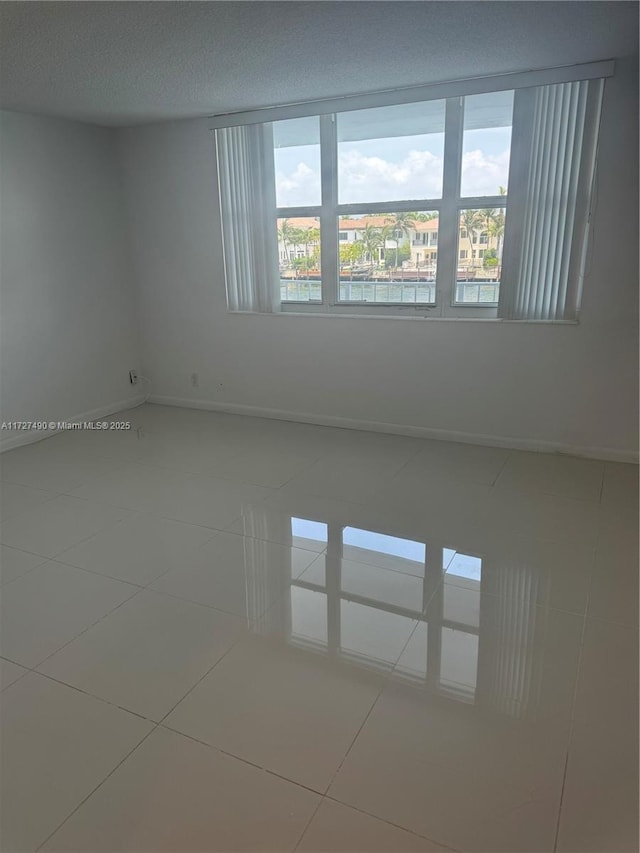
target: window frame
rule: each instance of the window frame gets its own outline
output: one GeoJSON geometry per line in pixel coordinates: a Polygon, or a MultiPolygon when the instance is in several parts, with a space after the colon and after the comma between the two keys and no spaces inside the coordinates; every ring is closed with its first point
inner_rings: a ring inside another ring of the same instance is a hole
{"type": "Polygon", "coordinates": [[[442,197],[366,203],[338,204],[337,135],[336,113],[319,115],[321,178],[321,204],[309,206],[275,207],[275,220],[315,217],[320,222],[321,246],[321,300],[281,301],[281,312],[286,313],[366,314],[370,315],[387,314],[403,315],[420,314],[430,317],[495,319],[498,303],[455,303],[458,262],[457,253],[460,213],[464,209],[500,207],[508,209],[508,195],[464,197],[460,195],[464,122],[464,95],[445,99],[445,117],[442,197]],[[340,300],[339,255],[341,216],[388,213],[391,207],[396,212],[430,211],[438,214],[438,249],[435,286],[435,301],[431,303],[416,303],[349,301],[340,300]]]}

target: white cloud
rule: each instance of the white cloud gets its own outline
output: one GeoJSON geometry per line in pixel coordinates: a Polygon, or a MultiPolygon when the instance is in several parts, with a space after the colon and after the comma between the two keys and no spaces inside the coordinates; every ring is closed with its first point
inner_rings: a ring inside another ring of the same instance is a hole
{"type": "MultiPolygon", "coordinates": [[[[421,197],[439,197],[442,189],[442,158],[428,151],[411,150],[400,161],[391,161],[378,156],[368,156],[355,148],[339,155],[340,202],[345,203],[388,201],[421,197]]],[[[462,171],[463,193],[471,195],[498,194],[498,186],[507,184],[509,157],[509,150],[497,155],[488,155],[478,149],[463,154],[462,171]]],[[[278,206],[299,206],[320,204],[320,170],[299,161],[292,170],[287,171],[279,170],[276,175],[278,206]]]]}
{"type": "Polygon", "coordinates": [[[276,172],[276,190],[278,206],[320,205],[321,196],[319,171],[314,170],[303,162],[299,162],[293,171],[287,174],[280,171],[276,172]]]}
{"type": "Polygon", "coordinates": [[[422,197],[436,197],[440,195],[442,183],[442,159],[428,151],[411,150],[401,161],[393,162],[379,157],[363,155],[359,150],[355,149],[344,153],[339,158],[339,182],[341,203],[350,203],[395,200],[422,197]]]}
{"type": "Polygon", "coordinates": [[[479,149],[463,153],[462,164],[462,195],[498,195],[499,186],[507,186],[509,165],[509,153],[508,149],[497,155],[488,155],[479,149]]]}

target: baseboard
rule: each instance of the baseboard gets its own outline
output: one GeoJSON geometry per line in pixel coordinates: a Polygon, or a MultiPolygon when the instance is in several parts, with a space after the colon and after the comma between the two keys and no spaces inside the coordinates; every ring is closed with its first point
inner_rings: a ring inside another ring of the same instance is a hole
{"type": "Polygon", "coordinates": [[[546,441],[445,430],[385,422],[371,421],[301,412],[297,412],[231,403],[156,395],[151,395],[147,402],[155,404],[296,422],[364,431],[387,433],[420,438],[546,453],[552,453],[619,462],[638,463],[639,457],[637,452],[620,450],[613,448],[596,448],[567,445],[546,441]]]}
{"type": "MultiPolygon", "coordinates": [[[[145,395],[138,396],[113,402],[107,405],[88,411],[57,419],[56,422],[71,423],[95,420],[139,405],[145,401],[145,395]]],[[[62,429],[44,429],[42,430],[23,430],[13,433],[9,432],[3,433],[0,439],[0,453],[28,444],[43,440],[63,431],[62,429]]]]}

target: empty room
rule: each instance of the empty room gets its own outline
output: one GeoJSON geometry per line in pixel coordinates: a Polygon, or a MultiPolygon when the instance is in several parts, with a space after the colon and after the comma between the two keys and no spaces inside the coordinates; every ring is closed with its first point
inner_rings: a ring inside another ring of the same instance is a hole
{"type": "Polygon", "coordinates": [[[638,853],[638,2],[349,0],[205,2],[2,2],[0,10],[0,851],[8,853],[638,853]]]}

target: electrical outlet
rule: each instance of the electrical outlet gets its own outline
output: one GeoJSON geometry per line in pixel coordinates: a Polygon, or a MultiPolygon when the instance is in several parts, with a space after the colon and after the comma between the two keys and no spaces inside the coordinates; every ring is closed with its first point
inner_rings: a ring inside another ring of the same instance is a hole
{"type": "Polygon", "coordinates": [[[134,385],[137,384],[138,380],[138,375],[136,370],[135,369],[129,371],[129,378],[130,384],[134,385]]]}
{"type": "Polygon", "coordinates": [[[198,373],[195,372],[191,374],[191,386],[195,388],[200,386],[199,385],[199,377],[198,373]]]}

